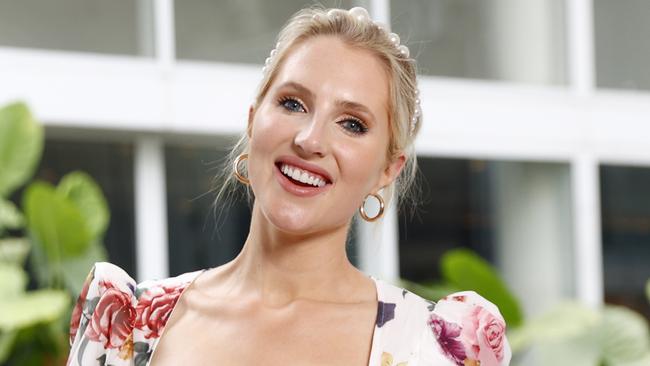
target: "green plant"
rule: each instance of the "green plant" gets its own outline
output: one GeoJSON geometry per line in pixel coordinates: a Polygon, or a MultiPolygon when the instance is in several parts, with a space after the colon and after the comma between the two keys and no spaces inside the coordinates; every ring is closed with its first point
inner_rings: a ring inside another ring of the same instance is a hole
{"type": "MultiPolygon", "coordinates": [[[[428,299],[437,300],[451,292],[468,289],[473,289],[499,307],[508,325],[508,337],[514,356],[520,356],[531,348],[536,348],[539,364],[559,366],[650,366],[650,333],[646,319],[639,314],[625,307],[609,305],[595,309],[574,301],[565,301],[539,316],[524,320],[517,299],[510,292],[493,267],[474,253],[468,250],[461,249],[447,252],[441,259],[442,281],[425,284],[417,284],[402,279],[404,286],[428,299]]],[[[650,279],[646,286],[646,294],[650,302],[650,279]]]]}
{"type": "Polygon", "coordinates": [[[428,299],[437,300],[450,293],[463,290],[472,289],[498,306],[508,325],[514,327],[521,325],[523,318],[521,307],[515,297],[508,289],[505,283],[500,277],[497,272],[490,264],[475,253],[466,249],[456,249],[446,252],[442,257],[440,263],[442,281],[419,284],[402,279],[401,282],[402,286],[428,299]]]}
{"type": "Polygon", "coordinates": [[[109,216],[107,205],[99,187],[89,176],[81,172],[73,172],[64,176],[59,185],[55,187],[45,182],[34,182],[27,187],[23,196],[23,203],[30,240],[34,243],[32,261],[36,276],[40,284],[48,287],[65,288],[73,294],[77,293],[81,288],[89,269],[96,260],[105,258],[106,254],[101,241],[108,224],[109,216]]]}
{"type": "Polygon", "coordinates": [[[95,261],[105,260],[106,254],[101,241],[109,221],[109,211],[104,197],[99,187],[89,176],[81,172],[73,172],[66,175],[56,187],[44,182],[37,181],[29,184],[23,193],[22,202],[23,213],[8,197],[31,178],[40,160],[43,148],[43,128],[34,119],[24,103],[15,103],[0,109],[0,363],[27,364],[61,363],[67,347],[67,329],[71,308],[71,298],[76,298],[89,269],[95,261]],[[28,261],[40,289],[27,291],[28,275],[24,268],[28,261]],[[28,238],[18,235],[24,231],[28,238]]]}
{"type": "Polygon", "coordinates": [[[537,348],[540,362],[545,365],[572,366],[577,365],[592,366],[596,365],[609,366],[638,366],[650,364],[650,338],[647,322],[641,315],[623,306],[606,305],[601,308],[595,309],[576,302],[562,302],[549,311],[524,323],[525,324],[508,335],[514,352],[522,352],[531,347],[537,348]]]}

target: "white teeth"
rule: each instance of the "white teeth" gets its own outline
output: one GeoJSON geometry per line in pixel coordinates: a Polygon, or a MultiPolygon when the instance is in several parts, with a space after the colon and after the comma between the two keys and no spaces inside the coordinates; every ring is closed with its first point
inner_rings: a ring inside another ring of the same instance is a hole
{"type": "Polygon", "coordinates": [[[308,184],[319,187],[323,187],[326,184],[324,180],[318,177],[309,174],[308,172],[298,168],[290,166],[286,164],[282,164],[280,169],[284,175],[288,176],[295,180],[299,181],[303,183],[308,184]]]}

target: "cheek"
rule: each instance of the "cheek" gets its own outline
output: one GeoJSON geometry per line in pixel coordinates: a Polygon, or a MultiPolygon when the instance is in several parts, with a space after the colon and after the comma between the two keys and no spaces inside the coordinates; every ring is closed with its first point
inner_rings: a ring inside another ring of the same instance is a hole
{"type": "Polygon", "coordinates": [[[354,145],[343,146],[339,148],[341,178],[345,180],[347,184],[354,188],[362,199],[367,195],[377,182],[381,168],[382,156],[378,149],[372,144],[363,144],[365,145],[353,146],[354,145]]]}
{"type": "Polygon", "coordinates": [[[273,141],[280,134],[271,132],[277,128],[277,126],[281,125],[281,116],[269,112],[268,108],[264,108],[259,111],[253,122],[251,141],[251,148],[255,145],[264,146],[273,141]]]}
{"type": "Polygon", "coordinates": [[[278,146],[291,139],[292,133],[290,126],[283,118],[281,114],[269,112],[268,110],[260,110],[257,117],[254,119],[249,143],[250,153],[249,169],[254,172],[257,167],[258,162],[273,155],[272,153],[277,151],[278,146]]]}

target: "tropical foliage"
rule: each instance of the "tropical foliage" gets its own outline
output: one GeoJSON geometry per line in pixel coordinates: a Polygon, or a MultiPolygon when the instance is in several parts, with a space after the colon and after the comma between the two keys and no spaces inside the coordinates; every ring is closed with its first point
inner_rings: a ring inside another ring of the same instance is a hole
{"type": "Polygon", "coordinates": [[[0,110],[0,363],[21,365],[63,364],[67,349],[67,328],[73,299],[77,296],[87,272],[94,262],[107,258],[101,241],[109,222],[109,213],[105,198],[97,184],[83,172],[72,172],[63,177],[56,187],[41,181],[32,182],[23,190],[21,208],[17,207],[9,198],[31,179],[40,161],[44,143],[44,129],[33,117],[25,103],[13,103],[0,110]],[[31,283],[36,289],[28,290],[30,272],[34,274],[31,283]]]}
{"type": "MultiPolygon", "coordinates": [[[[625,307],[608,305],[595,309],[575,301],[566,300],[540,316],[529,318],[524,318],[520,305],[492,266],[476,254],[468,250],[462,249],[446,252],[441,259],[442,281],[417,284],[402,279],[403,286],[424,297],[435,301],[452,292],[470,289],[474,290],[498,306],[508,325],[508,337],[514,354],[513,363],[521,362],[528,352],[535,351],[536,364],[560,366],[633,366],[650,365],[650,334],[647,321],[643,316],[625,307]]],[[[646,287],[646,294],[650,302],[650,280],[646,287]]]]}

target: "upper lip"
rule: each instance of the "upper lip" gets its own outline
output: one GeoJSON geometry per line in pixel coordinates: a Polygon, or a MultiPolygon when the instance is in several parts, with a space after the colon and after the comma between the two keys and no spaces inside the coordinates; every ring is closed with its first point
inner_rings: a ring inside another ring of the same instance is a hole
{"type": "Polygon", "coordinates": [[[285,163],[299,168],[308,171],[315,173],[325,178],[327,184],[332,182],[331,175],[324,169],[316,165],[302,160],[296,157],[288,155],[284,155],[277,159],[276,163],[285,163]]]}

